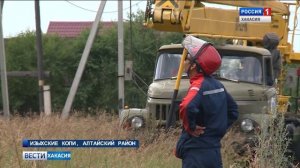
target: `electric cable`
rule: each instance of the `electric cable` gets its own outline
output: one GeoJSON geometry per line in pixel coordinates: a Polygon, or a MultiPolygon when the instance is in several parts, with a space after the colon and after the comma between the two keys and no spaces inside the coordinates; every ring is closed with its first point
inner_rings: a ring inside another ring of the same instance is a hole
{"type": "Polygon", "coordinates": [[[148,87],[149,85],[137,74],[134,70],[133,73],[142,83],[148,87]]]}
{"type": "MultiPolygon", "coordinates": [[[[74,6],[83,10],[96,13],[97,11],[85,8],[74,3],[69,1],[70,0],[65,0],[65,1],[74,6]]],[[[102,12],[105,13],[115,13],[119,11],[108,11],[106,12],[102,12]]],[[[140,2],[138,2],[132,5],[133,6],[135,6],[142,2],[141,0],[140,2]]],[[[122,9],[125,11],[131,8],[129,7],[122,9]]]]}
{"type": "Polygon", "coordinates": [[[142,82],[145,86],[146,85],[148,89],[148,86],[137,74],[133,71],[132,72],[133,78],[133,82],[142,93],[146,96],[147,96],[146,90],[145,92],[144,90],[138,83],[136,79],[137,77],[141,83],[142,82]]]}

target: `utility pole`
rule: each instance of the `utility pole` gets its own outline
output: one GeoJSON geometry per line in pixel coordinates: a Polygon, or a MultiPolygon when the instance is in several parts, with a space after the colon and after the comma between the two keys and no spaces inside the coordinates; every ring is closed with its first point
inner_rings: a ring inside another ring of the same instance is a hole
{"type": "Polygon", "coordinates": [[[1,79],[2,96],[3,108],[4,116],[8,119],[10,115],[9,108],[8,90],[7,79],[6,65],[5,52],[4,40],[3,35],[2,18],[3,8],[4,4],[4,0],[0,0],[0,61],[1,79]]]}
{"type": "Polygon", "coordinates": [[[87,41],[77,70],[72,84],[71,88],[64,107],[62,112],[62,116],[60,116],[64,119],[68,118],[69,114],[75,95],[77,91],[78,87],[80,81],[86,64],[91,48],[98,31],[99,23],[101,19],[102,14],[106,3],[106,0],[102,0],[99,7],[95,20],[93,23],[89,36],[87,41]]]}
{"type": "Polygon", "coordinates": [[[118,1],[118,83],[119,89],[118,89],[119,115],[120,117],[120,114],[124,107],[124,41],[123,18],[123,1],[118,1]]]}
{"type": "Polygon", "coordinates": [[[40,17],[40,9],[39,0],[35,0],[35,12],[36,30],[36,45],[37,57],[38,73],[38,77],[39,95],[39,110],[40,114],[44,112],[44,107],[43,90],[44,82],[43,63],[43,57],[42,38],[41,30],[40,17]]]}

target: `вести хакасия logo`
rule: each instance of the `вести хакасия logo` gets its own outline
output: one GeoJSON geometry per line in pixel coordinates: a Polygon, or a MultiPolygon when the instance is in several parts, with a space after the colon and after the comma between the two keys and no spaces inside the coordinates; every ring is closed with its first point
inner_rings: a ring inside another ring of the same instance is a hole
{"type": "Polygon", "coordinates": [[[23,160],[71,160],[71,152],[69,151],[23,151],[23,160]]]}

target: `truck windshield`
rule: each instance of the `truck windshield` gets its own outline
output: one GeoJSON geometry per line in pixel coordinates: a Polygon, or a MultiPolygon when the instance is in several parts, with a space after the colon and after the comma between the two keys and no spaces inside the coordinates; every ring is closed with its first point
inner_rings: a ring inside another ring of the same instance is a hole
{"type": "Polygon", "coordinates": [[[222,64],[219,70],[219,74],[218,74],[221,78],[225,78],[240,81],[250,82],[253,83],[262,84],[262,68],[261,63],[256,57],[252,57],[248,56],[249,57],[233,56],[223,56],[222,59],[222,64]]]}
{"type": "MultiPolygon", "coordinates": [[[[222,64],[216,75],[222,78],[230,79],[231,80],[249,82],[253,83],[262,84],[262,67],[261,63],[257,57],[251,56],[230,56],[222,55],[222,64]]],[[[181,54],[169,53],[161,53],[157,61],[154,80],[167,79],[174,77],[176,77],[180,62],[181,54]]],[[[186,73],[184,71],[183,76],[186,76],[186,73]]]]}
{"type": "Polygon", "coordinates": [[[175,77],[177,76],[177,74],[180,62],[181,54],[169,53],[161,53],[157,61],[156,69],[155,74],[154,80],[165,79],[175,77]]]}

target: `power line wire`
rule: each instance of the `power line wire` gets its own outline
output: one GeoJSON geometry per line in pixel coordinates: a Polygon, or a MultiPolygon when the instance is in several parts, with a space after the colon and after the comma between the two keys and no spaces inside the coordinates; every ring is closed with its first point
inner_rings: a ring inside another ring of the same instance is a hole
{"type": "MultiPolygon", "coordinates": [[[[65,1],[74,6],[81,9],[91,12],[96,12],[98,11],[91,10],[80,6],[74,3],[67,0],[65,0],[65,1]]],[[[103,13],[104,13],[104,12],[103,11],[103,13]]]]}
{"type": "MultiPolygon", "coordinates": [[[[69,1],[70,0],[65,0],[65,1],[74,6],[83,10],[96,13],[97,11],[85,8],[74,3],[69,1]]],[[[117,9],[116,11],[112,11],[102,12],[105,13],[114,13],[118,12],[117,9]]],[[[133,6],[135,6],[142,2],[141,0],[140,2],[138,2],[132,5],[133,6]]],[[[123,9],[124,11],[130,9],[130,7],[125,8],[123,9]]]]}

